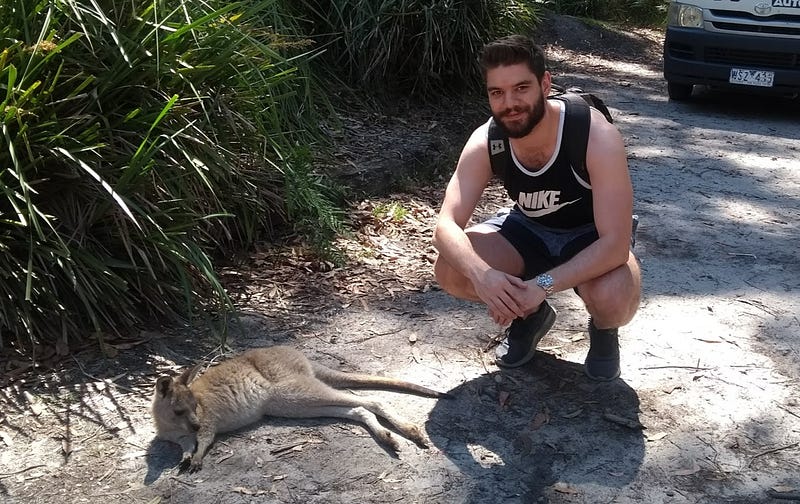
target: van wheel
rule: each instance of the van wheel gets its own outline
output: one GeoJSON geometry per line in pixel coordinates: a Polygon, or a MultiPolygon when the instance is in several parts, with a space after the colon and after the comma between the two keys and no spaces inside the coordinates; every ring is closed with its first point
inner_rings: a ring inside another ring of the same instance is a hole
{"type": "Polygon", "coordinates": [[[688,100],[691,96],[693,88],[693,85],[689,84],[681,84],[672,82],[668,82],[667,85],[668,95],[670,100],[679,101],[683,101],[688,100]]]}

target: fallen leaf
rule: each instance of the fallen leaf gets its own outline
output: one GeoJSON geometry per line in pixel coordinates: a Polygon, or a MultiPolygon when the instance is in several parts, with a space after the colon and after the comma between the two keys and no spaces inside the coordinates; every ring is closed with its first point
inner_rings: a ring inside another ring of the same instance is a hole
{"type": "Polygon", "coordinates": [[[697,464],[693,459],[691,467],[676,470],[671,473],[672,476],[685,476],[692,475],[700,471],[700,467],[697,464]]]}
{"type": "Polygon", "coordinates": [[[645,428],[639,421],[638,419],[633,419],[620,416],[607,411],[603,414],[603,418],[614,423],[621,425],[628,428],[636,430],[645,428]]]}
{"type": "Polygon", "coordinates": [[[578,416],[583,413],[583,409],[579,407],[576,411],[562,415],[562,418],[573,418],[578,416]]]}
{"type": "Polygon", "coordinates": [[[550,419],[549,411],[546,408],[545,410],[536,414],[531,422],[530,426],[532,430],[537,430],[541,428],[545,424],[549,423],[550,419]]]}
{"type": "Polygon", "coordinates": [[[509,401],[510,397],[510,393],[506,391],[500,391],[498,395],[498,402],[501,407],[504,408],[506,407],[509,401]]]}
{"type": "Polygon", "coordinates": [[[565,483],[561,482],[558,482],[553,485],[553,489],[560,493],[573,495],[579,493],[579,491],[573,487],[572,487],[565,483]]]}
{"type": "Polygon", "coordinates": [[[6,445],[9,448],[13,446],[13,441],[10,435],[6,432],[2,430],[0,430],[0,437],[6,445]]]}
{"type": "Polygon", "coordinates": [[[794,487],[782,485],[777,486],[771,487],[772,490],[779,493],[787,493],[797,491],[794,487]]]}
{"type": "Polygon", "coordinates": [[[234,492],[246,495],[255,496],[262,495],[268,493],[268,491],[259,489],[255,490],[246,488],[246,487],[237,486],[230,489],[234,492]]]}
{"type": "Polygon", "coordinates": [[[662,439],[667,436],[667,432],[659,432],[650,435],[646,435],[647,441],[657,441],[662,439]]]}

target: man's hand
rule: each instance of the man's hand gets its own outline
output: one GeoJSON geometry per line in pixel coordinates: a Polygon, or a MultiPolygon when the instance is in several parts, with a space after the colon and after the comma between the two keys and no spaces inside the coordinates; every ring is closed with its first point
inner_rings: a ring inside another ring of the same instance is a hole
{"type": "Polygon", "coordinates": [[[495,269],[488,269],[472,282],[477,295],[487,306],[494,321],[503,325],[503,321],[510,321],[515,318],[524,316],[525,310],[520,301],[525,299],[524,291],[529,290],[527,283],[517,277],[495,269]]]}
{"type": "Polygon", "coordinates": [[[522,283],[524,287],[517,289],[513,300],[522,314],[518,315],[516,310],[511,316],[506,312],[502,312],[489,305],[489,315],[496,323],[502,326],[510,324],[517,316],[523,317],[537,310],[546,297],[546,292],[532,281],[524,282],[515,277],[511,277],[517,280],[516,285],[522,283]]]}

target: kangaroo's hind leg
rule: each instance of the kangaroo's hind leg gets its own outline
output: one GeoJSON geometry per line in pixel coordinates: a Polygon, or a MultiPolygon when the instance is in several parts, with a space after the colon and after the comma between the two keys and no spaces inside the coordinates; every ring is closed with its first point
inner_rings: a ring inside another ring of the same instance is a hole
{"type": "Polygon", "coordinates": [[[397,441],[390,431],[381,424],[375,414],[363,407],[359,406],[344,406],[333,405],[329,406],[317,406],[309,407],[305,410],[309,418],[324,417],[342,418],[352,420],[363,424],[374,435],[378,442],[389,448],[395,453],[399,452],[400,447],[397,441]]]}
{"type": "Polygon", "coordinates": [[[294,392],[290,395],[288,394],[274,404],[268,413],[274,416],[307,418],[328,416],[351,419],[363,422],[379,440],[396,450],[397,444],[390,432],[382,426],[374,416],[377,415],[384,418],[401,434],[422,447],[427,447],[427,441],[417,426],[397,415],[372,397],[356,395],[352,393],[332,388],[317,379],[304,380],[288,388],[294,392]]]}

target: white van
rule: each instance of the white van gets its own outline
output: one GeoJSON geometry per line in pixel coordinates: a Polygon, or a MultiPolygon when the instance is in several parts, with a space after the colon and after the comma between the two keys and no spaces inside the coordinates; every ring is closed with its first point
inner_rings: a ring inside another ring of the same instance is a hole
{"type": "Polygon", "coordinates": [[[678,101],[689,99],[695,84],[741,89],[749,91],[796,95],[800,92],[800,0],[686,0],[670,2],[664,49],[664,76],[667,82],[669,99],[678,101]]]}

